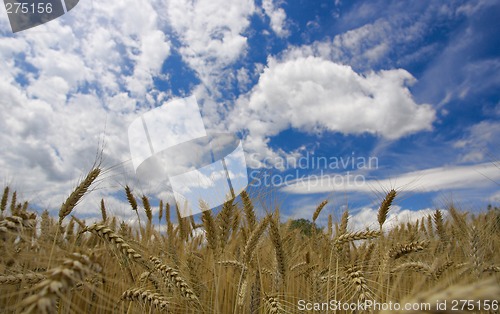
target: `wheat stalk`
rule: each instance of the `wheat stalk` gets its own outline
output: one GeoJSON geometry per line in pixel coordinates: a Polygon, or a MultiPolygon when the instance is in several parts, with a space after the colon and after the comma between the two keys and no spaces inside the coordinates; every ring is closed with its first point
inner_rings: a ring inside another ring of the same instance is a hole
{"type": "Polygon", "coordinates": [[[229,238],[231,223],[232,225],[232,218],[234,207],[232,200],[226,201],[223,205],[221,210],[218,216],[218,225],[219,233],[218,231],[220,246],[221,250],[223,251],[229,238]]]}
{"type": "Polygon", "coordinates": [[[21,307],[25,309],[23,313],[54,313],[56,310],[56,299],[61,296],[72,287],[85,278],[88,274],[101,272],[101,266],[93,261],[89,256],[77,253],[73,253],[64,261],[62,265],[50,271],[46,279],[35,286],[35,290],[38,290],[38,293],[27,298],[21,302],[21,307]]]}
{"type": "Polygon", "coordinates": [[[150,203],[148,197],[144,195],[142,195],[141,199],[143,203],[143,206],[145,210],[146,216],[148,220],[148,221],[149,226],[152,222],[152,211],[150,203]]]}
{"type": "Polygon", "coordinates": [[[483,262],[481,261],[483,260],[482,253],[479,236],[478,229],[473,226],[470,230],[469,236],[470,238],[471,255],[473,267],[474,271],[478,277],[479,277],[482,267],[483,262]]]}
{"type": "Polygon", "coordinates": [[[250,314],[258,314],[259,312],[260,305],[261,301],[261,289],[260,272],[256,270],[255,275],[255,279],[252,285],[251,293],[250,308],[250,314]]]}
{"type": "Polygon", "coordinates": [[[267,306],[267,313],[274,314],[282,313],[286,313],[283,307],[278,298],[268,295],[265,293],[264,299],[267,306]]]}
{"type": "Polygon", "coordinates": [[[76,205],[87,191],[90,186],[96,179],[101,172],[100,168],[94,168],[88,173],[86,177],[76,188],[70,195],[62,205],[59,212],[59,224],[60,226],[64,218],[70,214],[76,205]]]}
{"type": "Polygon", "coordinates": [[[104,200],[105,199],[101,199],[100,207],[101,211],[102,221],[104,223],[106,223],[107,219],[107,214],[105,205],[104,200]]]}
{"type": "Polygon", "coordinates": [[[327,239],[331,239],[333,230],[333,219],[331,214],[328,215],[327,231],[327,235],[326,233],[327,239]]]}
{"type": "Polygon", "coordinates": [[[253,205],[247,192],[243,190],[240,194],[243,202],[243,206],[246,218],[248,228],[251,232],[253,230],[256,224],[256,218],[253,205]]]}
{"type": "Polygon", "coordinates": [[[301,262],[300,262],[290,267],[289,270],[292,272],[296,271],[296,270],[301,268],[309,264],[305,261],[301,262]]]}
{"type": "Polygon", "coordinates": [[[163,217],[163,202],[164,201],[160,200],[159,205],[158,221],[159,225],[160,224],[163,217]]]}
{"type": "Polygon", "coordinates": [[[219,234],[214,220],[212,216],[212,213],[208,206],[205,202],[201,201],[200,205],[202,209],[202,220],[205,230],[206,238],[208,243],[208,247],[216,254],[218,249],[218,242],[219,234]]]}
{"type": "Polygon", "coordinates": [[[261,237],[261,236],[265,230],[270,219],[270,216],[266,216],[260,223],[253,231],[249,237],[246,243],[244,250],[243,259],[244,263],[248,265],[250,262],[252,258],[254,252],[261,237]]]}
{"type": "Polygon", "coordinates": [[[10,208],[12,216],[13,215],[17,214],[16,213],[17,196],[17,191],[14,191],[12,195],[10,208]]]}
{"type": "Polygon", "coordinates": [[[483,268],[483,272],[500,272],[500,266],[492,265],[488,266],[483,268]]]}
{"type": "Polygon", "coordinates": [[[243,272],[242,275],[242,279],[241,277],[240,283],[238,287],[237,298],[237,304],[240,308],[243,307],[245,298],[246,296],[248,282],[247,284],[246,273],[247,272],[243,272]]]}
{"type": "Polygon", "coordinates": [[[431,275],[432,271],[430,266],[429,265],[422,262],[408,262],[403,264],[399,265],[391,270],[392,273],[400,272],[401,271],[410,270],[414,271],[419,272],[428,276],[431,275]]]}
{"type": "Polygon", "coordinates": [[[364,231],[352,232],[344,234],[339,235],[334,241],[334,245],[338,247],[346,243],[358,240],[370,239],[378,237],[381,233],[380,231],[376,231],[372,230],[373,231],[364,231]]]}
{"type": "Polygon", "coordinates": [[[342,235],[346,233],[347,233],[348,222],[349,218],[349,213],[347,208],[343,213],[341,219],[341,221],[338,232],[338,235],[342,235]]]}
{"type": "Polygon", "coordinates": [[[83,231],[91,232],[91,233],[96,235],[110,243],[114,245],[123,255],[149,269],[149,267],[143,257],[127,243],[122,237],[117,234],[112,230],[105,225],[96,223],[84,229],[83,231]]]}
{"type": "Polygon", "coordinates": [[[454,261],[447,261],[442,264],[438,266],[435,267],[432,273],[432,275],[436,280],[440,278],[445,271],[451,267],[454,263],[454,261]]]}
{"type": "Polygon", "coordinates": [[[380,229],[382,229],[382,226],[386,220],[391,205],[393,201],[396,196],[396,191],[392,188],[387,194],[382,202],[380,207],[378,211],[378,214],[377,219],[379,223],[380,229]]]}
{"type": "MultiPolygon", "coordinates": [[[[176,204],[176,213],[178,225],[177,229],[182,240],[187,241],[189,236],[189,225],[186,221],[182,216],[179,208],[179,204],[176,204]]],[[[205,207],[200,207],[205,211],[209,210],[208,206],[205,202],[201,202],[204,203],[205,207]]]]}
{"type": "Polygon", "coordinates": [[[166,279],[166,281],[171,283],[176,286],[182,297],[183,297],[189,301],[193,301],[199,303],[198,298],[194,292],[187,283],[180,275],[178,271],[162,263],[157,257],[151,256],[150,260],[154,265],[155,269],[166,279]]]}
{"type": "Polygon", "coordinates": [[[26,282],[30,284],[32,284],[37,283],[45,279],[46,279],[46,275],[37,273],[27,273],[29,274],[24,274],[4,275],[0,275],[0,284],[11,285],[20,284],[18,283],[26,282]]]}
{"type": "Polygon", "coordinates": [[[469,230],[466,220],[456,209],[452,204],[450,207],[449,205],[448,211],[452,218],[454,222],[460,231],[465,234],[468,234],[469,230]]]}
{"type": "Polygon", "coordinates": [[[132,209],[137,212],[138,208],[137,202],[132,192],[131,188],[127,185],[125,187],[126,197],[128,201],[131,206],[132,209]]]}
{"type": "Polygon", "coordinates": [[[413,252],[417,252],[422,250],[428,245],[428,241],[414,241],[416,242],[411,242],[406,244],[400,245],[391,249],[388,254],[390,258],[395,259],[397,259],[401,257],[409,254],[413,252]]]}
{"type": "Polygon", "coordinates": [[[314,223],[315,222],[322,210],[327,204],[328,202],[328,200],[324,200],[318,205],[312,217],[314,223]]]}
{"type": "Polygon", "coordinates": [[[448,240],[445,229],[443,220],[443,216],[440,210],[436,210],[434,214],[434,221],[436,228],[436,230],[440,238],[443,242],[447,242],[448,240]]]}
{"type": "Polygon", "coordinates": [[[0,209],[2,217],[5,210],[6,210],[8,199],[9,192],[9,188],[7,185],[4,189],[2,197],[0,204],[0,209]]]}
{"type": "Polygon", "coordinates": [[[284,250],[281,237],[279,232],[278,223],[272,216],[269,220],[270,234],[271,240],[274,246],[275,250],[276,258],[278,267],[277,268],[282,280],[286,279],[285,278],[286,268],[286,262],[284,250]]]}
{"type": "Polygon", "coordinates": [[[234,267],[242,270],[246,270],[246,266],[242,263],[238,261],[234,260],[225,260],[221,261],[218,261],[217,264],[219,264],[225,267],[234,267]]]}
{"type": "Polygon", "coordinates": [[[366,283],[366,280],[364,276],[363,272],[356,267],[351,267],[346,270],[346,271],[351,284],[355,287],[355,292],[358,296],[358,302],[364,304],[366,300],[368,300],[373,299],[366,283]]]}
{"type": "Polygon", "coordinates": [[[121,297],[122,300],[139,301],[149,305],[153,306],[158,309],[163,310],[167,308],[170,304],[169,300],[165,297],[159,294],[149,290],[141,288],[135,288],[124,291],[121,297]]]}

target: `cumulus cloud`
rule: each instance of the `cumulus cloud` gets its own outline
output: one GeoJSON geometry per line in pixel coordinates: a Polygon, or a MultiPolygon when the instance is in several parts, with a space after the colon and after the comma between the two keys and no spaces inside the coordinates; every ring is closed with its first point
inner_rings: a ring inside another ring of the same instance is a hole
{"type": "Polygon", "coordinates": [[[269,151],[267,146],[270,138],[291,127],[304,132],[328,131],[346,134],[357,134],[370,133],[389,139],[397,139],[409,134],[431,129],[436,113],[430,105],[415,103],[407,86],[416,80],[405,70],[392,70],[368,73],[364,75],[356,73],[351,67],[316,57],[298,57],[281,60],[270,58],[267,67],[260,77],[257,85],[246,95],[240,97],[230,118],[232,129],[248,129],[247,146],[250,150],[266,155],[269,151]]]}
{"type": "Polygon", "coordinates": [[[290,34],[286,27],[286,14],[283,8],[279,8],[272,0],[263,0],[262,5],[265,14],[269,17],[271,29],[275,32],[277,36],[282,37],[286,37],[290,34]]]}
{"type": "Polygon", "coordinates": [[[201,81],[215,92],[217,91],[216,87],[224,78],[224,71],[226,67],[234,63],[246,52],[247,44],[247,37],[243,34],[250,24],[250,17],[255,11],[254,1],[248,0],[227,1],[221,0],[197,0],[193,1],[183,0],[168,1],[168,18],[171,26],[182,44],[179,50],[183,56],[183,60],[197,73],[201,81]]]}
{"type": "MultiPolygon", "coordinates": [[[[0,108],[3,112],[0,139],[6,148],[0,152],[0,177],[11,182],[19,191],[31,191],[35,197],[31,201],[43,207],[57,208],[75,185],[75,178],[82,177],[96,159],[99,143],[104,137],[105,145],[104,167],[115,166],[130,159],[125,131],[136,113],[163,99],[162,92],[155,91],[152,78],[160,73],[163,63],[170,53],[170,42],[163,32],[166,22],[158,17],[154,2],[142,3],[126,0],[95,5],[90,2],[82,2],[69,13],[48,23],[14,35],[10,33],[6,16],[0,15],[0,59],[9,61],[0,63],[0,108]]],[[[110,193],[115,189],[103,189],[99,192],[110,193]]],[[[97,211],[99,207],[91,207],[91,211],[97,211]]]]}
{"type": "MultiPolygon", "coordinates": [[[[408,222],[416,222],[422,218],[432,214],[435,211],[431,209],[426,209],[414,210],[404,209],[400,206],[391,206],[385,223],[384,224],[384,229],[387,230],[408,222]]],[[[378,214],[378,209],[368,207],[364,207],[352,213],[352,214],[349,218],[349,230],[355,231],[364,230],[367,228],[376,229],[378,228],[377,216],[378,214]]],[[[445,215],[446,211],[444,211],[445,215]]]]}

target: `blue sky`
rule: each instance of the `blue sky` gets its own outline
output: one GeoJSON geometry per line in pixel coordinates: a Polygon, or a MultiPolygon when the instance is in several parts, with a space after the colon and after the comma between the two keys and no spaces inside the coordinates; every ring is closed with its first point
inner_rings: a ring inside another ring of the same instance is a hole
{"type": "Polygon", "coordinates": [[[105,141],[104,164],[108,169],[97,188],[76,211],[84,217],[98,216],[100,197],[108,198],[111,211],[125,219],[134,219],[121,196],[123,184],[131,184],[137,192],[170,199],[169,191],[153,193],[146,182],[137,182],[131,162],[126,129],[136,117],[175,98],[196,95],[206,128],[211,131],[234,132],[242,139],[250,177],[263,179],[267,175],[286,184],[253,187],[254,195],[262,195],[266,207],[278,201],[283,217],[309,218],[316,205],[326,198],[331,201],[326,210],[340,217],[342,208],[347,205],[360,225],[374,218],[377,206],[386,191],[395,187],[401,195],[393,209],[393,220],[425,214],[431,209],[444,207],[452,201],[464,210],[476,211],[500,202],[500,38],[497,33],[500,5],[494,0],[456,1],[321,1],[181,0],[140,2],[127,0],[101,2],[85,0],[62,17],[32,29],[12,34],[5,10],[0,15],[0,103],[3,122],[1,126],[0,178],[39,208],[56,209],[93,163],[100,139],[105,141]],[[369,168],[349,165],[340,167],[287,165],[284,169],[276,165],[280,160],[319,160],[340,161],[377,159],[376,165],[369,168]],[[356,184],[346,183],[349,175],[358,177],[356,184]]]}

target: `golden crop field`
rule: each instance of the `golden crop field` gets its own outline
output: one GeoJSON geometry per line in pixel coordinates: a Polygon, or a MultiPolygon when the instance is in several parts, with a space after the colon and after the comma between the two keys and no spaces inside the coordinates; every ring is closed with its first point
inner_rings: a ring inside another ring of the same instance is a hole
{"type": "MultiPolygon", "coordinates": [[[[391,204],[398,196],[395,190],[389,191],[380,205],[375,229],[351,230],[347,209],[339,220],[328,214],[328,225],[321,230],[313,223],[297,226],[291,221],[280,221],[279,208],[259,218],[250,195],[244,191],[236,204],[228,200],[218,212],[207,210],[201,214],[201,224],[191,218],[182,218],[174,205],[159,203],[159,217],[153,217],[151,206],[147,197],[137,195],[127,186],[123,192],[133,211],[145,211],[147,219],[138,228],[121,221],[119,217],[108,217],[104,199],[101,203],[102,221],[88,224],[72,214],[74,208],[101,173],[101,168],[93,168],[61,206],[58,219],[49,216],[47,211],[39,215],[31,210],[28,203],[17,200],[16,193],[5,187],[1,201],[0,240],[0,312],[5,313],[379,313],[458,313],[470,311],[477,313],[499,313],[500,285],[500,212],[496,209],[473,215],[458,211],[452,205],[445,211],[437,210],[429,216],[391,228],[384,227],[391,204]],[[176,224],[170,216],[171,210],[178,215],[176,224]],[[404,308],[405,304],[414,305],[414,312],[404,308]]],[[[314,223],[324,212],[326,201],[319,204],[311,219],[314,223]]]]}

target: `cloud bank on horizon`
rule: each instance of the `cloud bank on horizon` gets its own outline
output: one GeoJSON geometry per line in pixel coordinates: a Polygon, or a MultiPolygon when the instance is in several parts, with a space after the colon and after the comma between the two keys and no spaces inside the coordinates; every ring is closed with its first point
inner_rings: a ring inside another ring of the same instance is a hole
{"type": "MultiPolygon", "coordinates": [[[[500,160],[500,41],[494,27],[500,12],[498,1],[488,0],[402,3],[390,0],[299,3],[271,0],[210,1],[206,0],[138,1],[124,0],[104,2],[84,1],[63,17],[26,31],[12,35],[6,12],[0,14],[0,104],[2,114],[0,164],[0,176],[4,182],[25,193],[33,203],[43,208],[57,208],[76,182],[94,161],[99,139],[105,139],[105,164],[120,171],[109,175],[81,209],[83,215],[97,215],[100,196],[108,195],[118,215],[130,216],[119,195],[120,185],[134,180],[126,131],[129,125],[137,116],[174,98],[196,95],[208,130],[236,132],[243,139],[252,169],[260,168],[265,158],[297,158],[305,154],[319,156],[347,156],[353,153],[377,157],[380,162],[376,169],[354,169],[366,179],[364,187],[318,183],[315,188],[301,189],[297,182],[277,188],[290,202],[290,215],[309,217],[294,200],[334,192],[348,193],[356,201],[361,194],[370,199],[374,189],[400,185],[418,196],[400,205],[417,209],[439,206],[440,191],[452,193],[457,199],[482,204],[499,202],[500,160]]],[[[316,169],[301,169],[305,178],[318,178],[316,169]]],[[[139,182],[139,191],[149,193],[147,182],[139,182]]],[[[345,171],[327,169],[331,175],[345,176],[345,171]]],[[[358,200],[357,206],[364,209],[370,201],[358,200]]],[[[166,191],[155,196],[170,197],[166,191]]]]}

